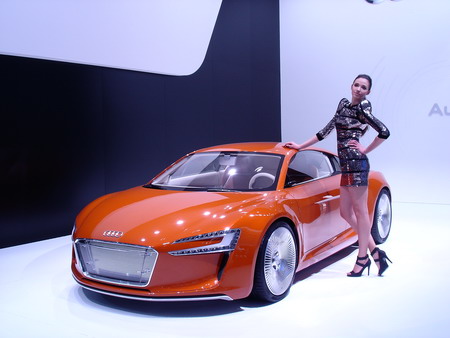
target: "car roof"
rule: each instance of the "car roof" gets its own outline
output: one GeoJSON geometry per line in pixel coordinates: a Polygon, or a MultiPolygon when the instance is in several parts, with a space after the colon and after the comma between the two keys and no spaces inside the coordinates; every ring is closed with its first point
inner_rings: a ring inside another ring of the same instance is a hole
{"type": "MultiPolygon", "coordinates": [[[[277,154],[285,155],[289,158],[299,151],[292,149],[284,147],[285,142],[245,142],[243,143],[233,143],[214,146],[201,149],[197,150],[191,153],[219,151],[230,152],[257,152],[277,154]]],[[[336,156],[336,154],[327,150],[321,148],[313,147],[308,147],[302,150],[314,150],[330,154],[336,156]]]]}

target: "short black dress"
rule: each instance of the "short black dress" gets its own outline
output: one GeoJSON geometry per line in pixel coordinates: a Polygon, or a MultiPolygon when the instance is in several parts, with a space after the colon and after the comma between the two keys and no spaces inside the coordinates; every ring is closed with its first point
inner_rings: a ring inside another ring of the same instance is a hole
{"type": "Polygon", "coordinates": [[[390,132],[384,124],[372,115],[372,108],[370,103],[367,99],[355,106],[351,106],[350,100],[343,98],[339,104],[336,113],[329,123],[315,135],[321,140],[328,136],[333,129],[336,128],[337,134],[337,147],[342,173],[340,186],[368,186],[368,177],[370,166],[367,156],[356,149],[348,147],[348,142],[351,140],[359,141],[366,131],[369,125],[375,129],[378,133],[378,138],[386,139],[390,136],[390,132]]]}

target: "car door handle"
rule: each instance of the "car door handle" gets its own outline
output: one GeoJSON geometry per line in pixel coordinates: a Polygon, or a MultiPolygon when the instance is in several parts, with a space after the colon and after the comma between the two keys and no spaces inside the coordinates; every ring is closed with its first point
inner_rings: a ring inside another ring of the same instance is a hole
{"type": "Polygon", "coordinates": [[[326,195],[321,198],[324,198],[320,201],[314,203],[317,204],[322,204],[330,201],[333,200],[340,198],[340,195],[332,196],[334,195],[326,195]]]}

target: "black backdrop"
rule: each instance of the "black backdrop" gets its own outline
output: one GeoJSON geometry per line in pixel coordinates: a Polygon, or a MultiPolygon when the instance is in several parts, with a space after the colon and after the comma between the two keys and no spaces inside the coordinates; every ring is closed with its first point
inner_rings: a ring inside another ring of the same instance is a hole
{"type": "Polygon", "coordinates": [[[76,215],[85,204],[103,194],[146,183],[152,177],[184,154],[202,147],[231,142],[262,141],[281,141],[279,45],[279,19],[278,0],[223,0],[210,45],[203,65],[193,75],[177,77],[66,63],[0,55],[0,247],[4,247],[69,234],[76,215]]]}

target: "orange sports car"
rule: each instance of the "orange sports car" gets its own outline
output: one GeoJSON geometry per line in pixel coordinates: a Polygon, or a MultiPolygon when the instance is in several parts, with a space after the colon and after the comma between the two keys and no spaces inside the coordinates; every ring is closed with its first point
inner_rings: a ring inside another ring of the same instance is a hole
{"type": "MultiPolygon", "coordinates": [[[[340,168],[336,155],[320,149],[295,150],[284,148],[282,143],[242,143],[212,147],[190,153],[173,164],[145,185],[103,196],[86,206],[77,216],[73,232],[72,272],[76,281],[84,288],[113,296],[152,301],[171,301],[216,299],[235,300],[252,295],[269,302],[275,302],[286,296],[293,282],[295,273],[355,243],[357,239],[356,234],[340,216],[339,207],[340,168]]],[[[373,221],[372,233],[377,243],[383,243],[389,235],[391,224],[391,197],[389,185],[380,172],[370,172],[368,207],[373,221]]]]}

